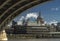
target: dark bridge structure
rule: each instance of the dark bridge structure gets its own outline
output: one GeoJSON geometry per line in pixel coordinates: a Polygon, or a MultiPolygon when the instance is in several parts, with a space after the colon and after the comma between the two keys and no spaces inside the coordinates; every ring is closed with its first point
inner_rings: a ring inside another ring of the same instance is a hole
{"type": "Polygon", "coordinates": [[[47,1],[51,1],[49,0],[0,0],[0,28],[1,30],[5,28],[6,25],[18,15],[22,13],[24,11],[36,5],[43,3],[47,1]]]}

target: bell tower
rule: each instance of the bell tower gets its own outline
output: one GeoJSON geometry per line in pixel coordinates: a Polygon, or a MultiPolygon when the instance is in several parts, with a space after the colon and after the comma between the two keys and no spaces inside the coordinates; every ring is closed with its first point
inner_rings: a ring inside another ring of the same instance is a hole
{"type": "Polygon", "coordinates": [[[43,18],[41,17],[41,13],[39,11],[39,14],[37,18],[37,24],[38,24],[42,25],[44,22],[43,18]]]}

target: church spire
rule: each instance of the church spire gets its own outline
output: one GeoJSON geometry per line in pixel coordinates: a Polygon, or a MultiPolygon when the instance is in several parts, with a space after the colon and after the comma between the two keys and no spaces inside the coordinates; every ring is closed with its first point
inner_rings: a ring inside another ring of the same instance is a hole
{"type": "Polygon", "coordinates": [[[39,17],[41,17],[41,13],[39,11],[39,17]]]}
{"type": "Polygon", "coordinates": [[[37,19],[38,17],[38,21],[41,17],[41,13],[39,11],[38,15],[37,19]]]}
{"type": "Polygon", "coordinates": [[[37,18],[37,23],[43,24],[44,22],[42,16],[41,18],[41,13],[39,11],[39,14],[37,18]]]}

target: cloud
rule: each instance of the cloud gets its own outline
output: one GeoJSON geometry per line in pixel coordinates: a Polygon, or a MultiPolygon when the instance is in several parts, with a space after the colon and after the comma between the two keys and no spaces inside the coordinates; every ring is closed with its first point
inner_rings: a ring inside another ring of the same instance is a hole
{"type": "Polygon", "coordinates": [[[25,16],[27,17],[22,16],[17,23],[19,25],[21,25],[24,18],[26,21],[27,19],[32,17],[36,19],[38,16],[38,14],[36,13],[30,13],[25,16]]]}
{"type": "Polygon", "coordinates": [[[54,20],[49,23],[51,26],[52,22],[54,25],[57,25],[58,21],[54,20]]]}
{"type": "Polygon", "coordinates": [[[56,11],[58,11],[60,9],[56,7],[57,8],[51,8],[51,10],[56,11]]]}
{"type": "Polygon", "coordinates": [[[20,21],[24,19],[24,16],[23,16],[18,20],[20,21]]]}
{"type": "Polygon", "coordinates": [[[38,16],[38,14],[36,13],[30,13],[26,15],[26,19],[33,17],[33,18],[37,18],[38,16]]]}
{"type": "Polygon", "coordinates": [[[22,21],[24,18],[24,16],[21,16],[21,17],[17,23],[18,25],[22,25],[22,21]]]}

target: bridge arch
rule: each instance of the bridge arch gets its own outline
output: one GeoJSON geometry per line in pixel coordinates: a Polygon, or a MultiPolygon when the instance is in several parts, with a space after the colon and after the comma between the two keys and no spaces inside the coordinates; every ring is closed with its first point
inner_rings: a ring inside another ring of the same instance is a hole
{"type": "MultiPolygon", "coordinates": [[[[23,0],[25,1],[19,0],[19,2],[15,3],[8,8],[6,7],[7,8],[4,12],[4,9],[2,13],[1,11],[0,17],[0,28],[4,29],[2,28],[4,27],[13,19],[18,15],[24,11],[34,6],[44,2],[49,0],[23,0]],[[19,5],[20,4],[22,5],[19,5]]],[[[2,4],[0,8],[0,10],[2,10],[7,3],[11,1],[7,1],[3,3],[5,3],[6,4],[2,4]]],[[[12,0],[11,2],[13,2],[12,0]]]]}

